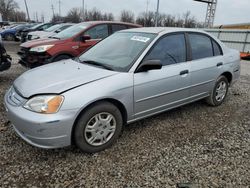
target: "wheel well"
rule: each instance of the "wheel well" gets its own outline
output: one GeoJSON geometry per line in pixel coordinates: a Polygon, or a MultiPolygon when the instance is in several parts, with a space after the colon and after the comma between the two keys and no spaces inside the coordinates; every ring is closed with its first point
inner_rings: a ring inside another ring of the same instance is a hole
{"type": "Polygon", "coordinates": [[[127,120],[127,112],[124,106],[120,101],[114,99],[106,98],[108,99],[104,99],[96,101],[90,104],[83,109],[82,110],[78,115],[73,125],[73,127],[71,133],[71,142],[74,143],[73,136],[74,129],[77,122],[81,116],[85,111],[98,103],[103,102],[109,102],[117,107],[120,111],[122,116],[123,122],[123,124],[126,124],[127,120]]]}
{"type": "Polygon", "coordinates": [[[230,84],[231,84],[232,78],[232,74],[229,72],[224,72],[226,73],[221,74],[226,77],[229,83],[230,84]]]}

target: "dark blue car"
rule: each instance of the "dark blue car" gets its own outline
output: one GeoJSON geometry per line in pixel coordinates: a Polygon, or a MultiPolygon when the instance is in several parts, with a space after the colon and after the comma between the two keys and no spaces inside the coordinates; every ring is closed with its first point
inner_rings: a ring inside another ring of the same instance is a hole
{"type": "Polygon", "coordinates": [[[10,41],[17,40],[16,37],[16,32],[19,32],[17,31],[25,29],[27,28],[31,28],[29,27],[33,26],[33,24],[21,24],[23,25],[18,25],[8,29],[6,29],[0,32],[0,34],[2,37],[2,39],[10,41]]]}

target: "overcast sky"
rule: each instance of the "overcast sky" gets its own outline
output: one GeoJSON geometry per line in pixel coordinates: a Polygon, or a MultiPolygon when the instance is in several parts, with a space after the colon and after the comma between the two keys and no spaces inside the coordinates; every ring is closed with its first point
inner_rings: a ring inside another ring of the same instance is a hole
{"type": "MultiPolygon", "coordinates": [[[[218,0],[218,3],[215,21],[215,25],[229,24],[250,22],[250,14],[249,12],[250,0],[218,0]]],[[[147,0],[85,0],[85,8],[91,9],[95,7],[100,10],[106,12],[112,12],[117,20],[119,17],[119,12],[124,9],[133,11],[137,15],[141,12],[146,10],[147,4],[147,0]]],[[[198,21],[204,21],[205,19],[207,5],[203,3],[196,2],[192,0],[160,0],[160,12],[170,14],[177,15],[181,15],[186,11],[190,10],[193,16],[195,16],[198,21]]],[[[53,4],[55,8],[55,12],[58,13],[59,11],[59,5],[58,0],[27,0],[28,5],[30,13],[30,16],[33,20],[35,17],[35,12],[37,12],[40,18],[41,13],[44,13],[46,22],[50,20],[52,15],[51,4],[53,4]]],[[[82,0],[61,0],[61,9],[62,15],[66,15],[69,9],[82,6],[82,0]]],[[[148,9],[155,12],[157,0],[148,0],[149,4],[148,9]]],[[[25,12],[24,0],[16,0],[19,4],[20,8],[25,12]]]]}

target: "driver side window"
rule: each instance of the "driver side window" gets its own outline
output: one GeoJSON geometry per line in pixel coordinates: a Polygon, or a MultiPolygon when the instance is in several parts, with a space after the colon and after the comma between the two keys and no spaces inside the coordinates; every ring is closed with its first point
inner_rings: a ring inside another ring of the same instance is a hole
{"type": "Polygon", "coordinates": [[[161,38],[151,50],[145,58],[144,60],[161,60],[162,65],[164,66],[178,63],[185,62],[186,60],[186,49],[185,38],[184,34],[176,34],[167,36],[161,38]]]}
{"type": "Polygon", "coordinates": [[[107,37],[108,35],[108,25],[98,25],[94,27],[85,32],[85,35],[89,35],[91,38],[92,39],[102,39],[107,37]]]}

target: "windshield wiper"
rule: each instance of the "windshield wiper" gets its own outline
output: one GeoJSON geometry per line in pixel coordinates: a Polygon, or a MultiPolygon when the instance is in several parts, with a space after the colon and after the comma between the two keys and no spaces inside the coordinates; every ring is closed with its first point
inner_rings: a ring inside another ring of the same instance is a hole
{"type": "Polygon", "coordinates": [[[108,70],[112,70],[113,72],[113,68],[110,67],[110,66],[94,61],[89,60],[85,60],[81,62],[84,63],[97,66],[101,67],[108,70]]]}
{"type": "Polygon", "coordinates": [[[59,37],[49,36],[51,37],[47,37],[50,38],[61,40],[60,39],[59,37]]]}

